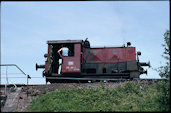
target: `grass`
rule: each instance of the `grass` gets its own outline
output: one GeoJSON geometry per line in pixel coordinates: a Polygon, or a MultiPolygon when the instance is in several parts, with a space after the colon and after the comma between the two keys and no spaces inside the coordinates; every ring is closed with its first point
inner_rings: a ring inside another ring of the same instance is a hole
{"type": "Polygon", "coordinates": [[[126,111],[130,112],[143,111],[154,111],[152,112],[161,111],[169,111],[170,105],[170,87],[169,82],[164,81],[160,81],[150,86],[146,86],[142,84],[135,85],[131,82],[128,82],[123,85],[112,89],[108,89],[103,86],[100,88],[92,89],[84,88],[64,89],[51,92],[47,94],[40,95],[40,97],[33,101],[31,106],[29,107],[27,111],[30,112],[100,112],[121,111],[126,111]]]}

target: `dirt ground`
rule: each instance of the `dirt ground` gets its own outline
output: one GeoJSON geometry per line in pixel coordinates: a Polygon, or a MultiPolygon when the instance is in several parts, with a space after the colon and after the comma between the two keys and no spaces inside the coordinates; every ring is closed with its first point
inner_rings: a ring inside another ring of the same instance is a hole
{"type": "MultiPolygon", "coordinates": [[[[21,93],[20,92],[20,97],[18,105],[17,112],[25,112],[27,109],[29,105],[31,105],[32,100],[33,100],[39,96],[41,94],[45,94],[51,91],[59,90],[60,89],[65,89],[63,88],[67,89],[70,88],[68,89],[75,88],[97,88],[102,86],[102,84],[107,88],[114,88],[119,85],[122,85],[126,83],[126,81],[124,82],[115,82],[103,83],[97,82],[99,83],[59,83],[43,85],[31,86],[28,87],[28,93],[27,91],[27,87],[23,87],[21,93]]],[[[135,85],[140,83],[140,82],[145,85],[150,85],[154,83],[155,82],[157,81],[133,81],[133,82],[135,85]]]]}

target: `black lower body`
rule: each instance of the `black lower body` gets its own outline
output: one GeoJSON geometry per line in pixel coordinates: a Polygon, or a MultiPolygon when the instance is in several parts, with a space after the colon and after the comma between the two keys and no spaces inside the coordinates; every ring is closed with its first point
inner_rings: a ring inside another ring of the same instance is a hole
{"type": "Polygon", "coordinates": [[[57,83],[66,82],[82,82],[90,80],[97,80],[95,81],[104,80],[111,80],[124,79],[128,79],[139,78],[140,73],[139,70],[138,63],[135,61],[126,61],[128,62],[114,63],[84,63],[82,66],[81,73],[67,73],[60,75],[62,74],[53,73],[46,75],[45,74],[47,83],[48,81],[52,83],[59,82],[57,83]]]}

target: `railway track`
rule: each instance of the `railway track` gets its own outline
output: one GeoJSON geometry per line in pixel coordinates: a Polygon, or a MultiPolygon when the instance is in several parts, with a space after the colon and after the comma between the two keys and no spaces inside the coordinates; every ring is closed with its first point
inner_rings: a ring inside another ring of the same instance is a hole
{"type": "MultiPolygon", "coordinates": [[[[167,79],[163,79],[157,78],[153,79],[155,78],[143,78],[139,79],[141,78],[137,79],[121,79],[123,78],[117,79],[102,79],[104,78],[96,80],[96,82],[102,81],[103,82],[113,83],[118,82],[133,81],[159,81],[166,80],[167,82],[167,79]]],[[[75,79],[69,78],[64,77],[59,79],[74,80],[77,82],[72,82],[75,83],[81,83],[79,82],[76,81],[82,80],[84,80],[88,83],[92,83],[93,82],[94,84],[95,80],[94,82],[92,78],[85,78],[87,79],[81,78],[83,79],[77,78],[73,78],[75,79]]],[[[25,86],[26,88],[27,84],[17,84],[13,85],[15,84],[10,84],[6,86],[9,88],[11,87],[15,87],[15,85],[18,87],[20,87],[25,86]]],[[[48,84],[28,84],[28,86],[43,86],[48,84]]],[[[5,84],[0,84],[0,88],[6,87],[5,86],[5,84]]],[[[49,77],[49,78],[53,78],[54,79],[53,77],[49,77]]],[[[50,85],[49,83],[48,85],[50,85]]]]}

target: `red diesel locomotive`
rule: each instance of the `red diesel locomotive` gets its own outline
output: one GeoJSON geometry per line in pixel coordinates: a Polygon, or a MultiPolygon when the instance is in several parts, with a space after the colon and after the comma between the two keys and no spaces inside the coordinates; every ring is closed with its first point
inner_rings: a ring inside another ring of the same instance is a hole
{"type": "Polygon", "coordinates": [[[45,68],[42,75],[46,77],[46,82],[49,82],[48,81],[52,83],[57,82],[67,82],[75,80],[79,81],[96,80],[114,80],[122,78],[132,79],[135,78],[139,78],[140,74],[147,73],[142,67],[143,66],[149,66],[150,68],[150,63],[140,62],[138,56],[141,55],[141,51],[136,53],[135,47],[130,47],[131,43],[129,42],[128,41],[127,46],[124,45],[120,47],[90,47],[90,42],[86,39],[85,41],[81,40],[61,40],[47,41],[48,47],[48,53],[43,56],[46,58],[45,65],[37,65],[36,63],[36,70],[39,68],[45,68]],[[65,51],[60,48],[68,48],[68,53],[64,56],[60,55],[65,51]],[[60,60],[61,58],[62,62],[60,64],[60,60]],[[136,56],[137,53],[137,58],[136,56]]]}

